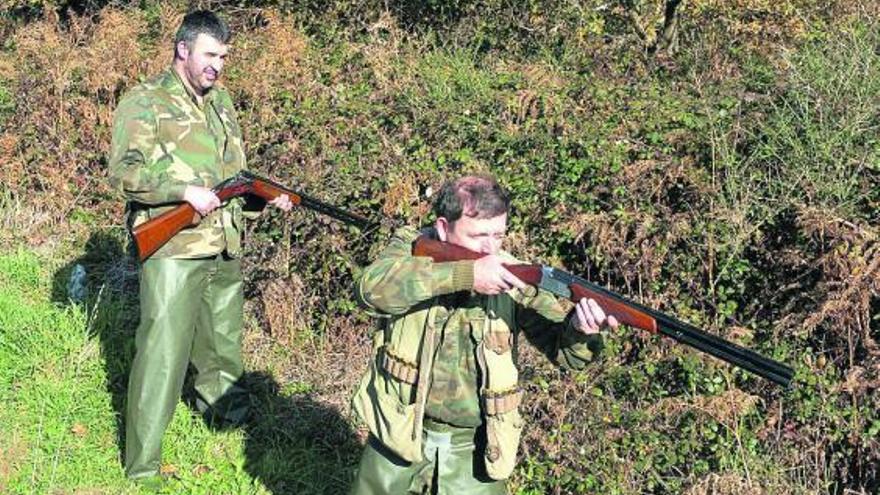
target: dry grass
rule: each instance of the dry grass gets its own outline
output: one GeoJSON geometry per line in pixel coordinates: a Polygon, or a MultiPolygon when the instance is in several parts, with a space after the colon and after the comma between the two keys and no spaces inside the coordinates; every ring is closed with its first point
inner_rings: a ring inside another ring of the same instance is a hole
{"type": "MultiPolygon", "coordinates": [[[[805,210],[800,214],[799,222],[805,233],[813,237],[817,242],[826,246],[825,253],[817,262],[823,274],[823,279],[820,283],[821,303],[815,312],[806,316],[799,331],[809,335],[821,332],[841,345],[833,346],[832,358],[850,377],[859,370],[871,369],[880,366],[880,346],[872,335],[873,302],[880,289],[880,245],[876,231],[872,226],[858,225],[815,210],[805,210]]],[[[866,381],[854,390],[870,391],[877,388],[877,382],[866,381]]]]}
{"type": "Polygon", "coordinates": [[[127,11],[106,9],[95,24],[90,17],[73,16],[63,24],[53,11],[48,10],[45,18],[15,31],[13,38],[16,48],[14,65],[3,59],[3,77],[14,80],[20,90],[15,96],[17,111],[8,123],[10,129],[16,129],[16,134],[6,133],[0,139],[1,165],[7,191],[24,203],[23,210],[33,210],[33,214],[25,216],[20,235],[33,236],[39,231],[67,222],[67,216],[86,202],[85,192],[92,194],[108,191],[101,162],[109,147],[109,129],[113,109],[120,93],[135,82],[154,55],[141,47],[138,40],[146,33],[145,20],[127,11]],[[35,192],[39,193],[39,201],[32,201],[35,192]]]}
{"type": "Polygon", "coordinates": [[[0,492],[6,493],[6,486],[21,467],[21,462],[28,450],[28,447],[21,437],[14,432],[4,431],[0,444],[0,492]]]}
{"type": "Polygon", "coordinates": [[[393,176],[389,181],[389,185],[385,193],[382,209],[383,214],[389,217],[401,217],[401,216],[422,218],[426,217],[431,205],[424,198],[420,198],[419,191],[419,179],[414,173],[393,176]]]}
{"type": "Polygon", "coordinates": [[[385,93],[391,92],[401,87],[400,78],[402,74],[397,69],[396,62],[404,57],[405,44],[406,36],[398,24],[397,19],[388,12],[383,12],[378,19],[367,28],[370,37],[367,42],[355,46],[364,56],[365,61],[369,66],[378,88],[385,93]]]}
{"type": "MultiPolygon", "coordinates": [[[[792,16],[790,12],[791,4],[767,0],[710,0],[684,4],[685,15],[692,15],[698,18],[705,16],[719,24],[722,19],[726,21],[723,25],[730,30],[728,34],[753,49],[763,48],[770,42],[790,42],[802,39],[808,34],[808,24],[803,16],[792,16]]],[[[805,4],[806,9],[812,7],[805,4]]]]}
{"type": "Polygon", "coordinates": [[[293,348],[303,338],[298,336],[310,333],[309,326],[311,322],[308,291],[302,279],[294,273],[287,278],[270,280],[262,291],[262,301],[268,326],[267,331],[279,344],[293,348]]]}
{"type": "Polygon", "coordinates": [[[250,139],[260,141],[268,137],[261,133],[277,128],[278,122],[278,105],[269,104],[281,96],[296,99],[309,90],[310,83],[303,64],[306,54],[306,43],[304,37],[293,28],[293,23],[275,11],[268,10],[261,13],[262,26],[244,36],[240,36],[233,41],[233,62],[244,76],[229,81],[228,86],[240,96],[239,103],[250,116],[251,120],[245,128],[250,139]]]}
{"type": "MultiPolygon", "coordinates": [[[[140,40],[149,32],[146,20],[129,12],[118,10],[104,10],[98,23],[93,26],[88,44],[78,55],[92,61],[86,68],[82,78],[83,89],[93,95],[105,94],[110,97],[108,102],[109,110],[115,107],[115,97],[119,88],[129,84],[143,74],[147,68],[147,61],[156,59],[158,54],[152,49],[144,49],[140,40]]],[[[109,123],[109,119],[105,119],[102,123],[109,123]]]]}
{"type": "Polygon", "coordinates": [[[345,417],[349,417],[352,388],[366,368],[371,353],[368,337],[373,328],[371,324],[358,324],[352,321],[339,321],[338,327],[325,337],[300,340],[295,348],[257,328],[246,332],[243,348],[249,368],[271,370],[277,381],[283,384],[308,384],[311,396],[318,402],[329,405],[345,417]]]}
{"type": "Polygon", "coordinates": [[[718,396],[701,396],[688,400],[677,398],[663,399],[648,408],[649,416],[660,414],[674,418],[686,412],[697,411],[730,428],[735,429],[739,420],[744,416],[754,412],[756,407],[760,403],[760,398],[756,396],[735,388],[727,390],[718,396]]]}
{"type": "Polygon", "coordinates": [[[684,495],[782,495],[776,491],[771,492],[761,488],[754,483],[735,474],[717,474],[713,473],[704,477],[688,489],[684,495]]]}

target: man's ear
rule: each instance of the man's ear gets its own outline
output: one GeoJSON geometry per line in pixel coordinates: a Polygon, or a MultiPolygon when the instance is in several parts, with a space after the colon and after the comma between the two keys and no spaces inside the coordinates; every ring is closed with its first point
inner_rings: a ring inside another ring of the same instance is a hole
{"type": "Polygon", "coordinates": [[[187,60],[189,53],[189,49],[185,41],[179,41],[176,46],[175,54],[178,59],[183,60],[187,60]]]}
{"type": "Polygon", "coordinates": [[[444,217],[438,217],[435,222],[435,229],[437,233],[438,237],[440,241],[446,242],[448,237],[449,221],[444,217]]]}

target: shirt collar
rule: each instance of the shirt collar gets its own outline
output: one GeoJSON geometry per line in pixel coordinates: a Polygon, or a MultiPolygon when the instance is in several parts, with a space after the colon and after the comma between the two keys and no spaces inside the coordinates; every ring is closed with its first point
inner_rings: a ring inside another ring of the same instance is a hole
{"type": "MultiPolygon", "coordinates": [[[[169,67],[166,71],[165,83],[164,86],[172,93],[188,97],[198,109],[204,106],[200,105],[197,95],[187,87],[173,67],[169,67]]],[[[208,104],[213,100],[214,90],[209,90],[202,98],[203,104],[208,104]]]]}

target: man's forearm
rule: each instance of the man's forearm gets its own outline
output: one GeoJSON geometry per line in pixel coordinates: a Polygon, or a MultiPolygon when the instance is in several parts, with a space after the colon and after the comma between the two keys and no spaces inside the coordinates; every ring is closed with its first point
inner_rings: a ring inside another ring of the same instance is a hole
{"type": "MultiPolygon", "coordinates": [[[[112,186],[123,194],[127,200],[134,201],[149,205],[156,205],[183,201],[187,183],[181,181],[168,178],[166,173],[156,173],[149,170],[155,166],[150,166],[141,161],[133,160],[134,157],[124,157],[115,161],[111,159],[110,168],[110,182],[112,186]]],[[[141,154],[138,152],[132,151],[128,154],[141,154]]]]}
{"type": "Polygon", "coordinates": [[[466,262],[435,263],[426,258],[403,256],[405,257],[380,259],[365,270],[358,283],[358,298],[367,306],[385,314],[401,314],[420,303],[435,297],[460,291],[471,290],[473,286],[473,262],[466,262]]]}

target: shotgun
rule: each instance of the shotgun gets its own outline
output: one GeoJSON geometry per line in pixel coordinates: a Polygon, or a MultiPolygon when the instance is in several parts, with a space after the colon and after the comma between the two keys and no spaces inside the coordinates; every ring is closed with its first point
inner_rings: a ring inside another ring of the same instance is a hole
{"type": "MultiPolygon", "coordinates": [[[[243,170],[216,185],[212,190],[223,203],[232,198],[249,194],[257,196],[269,202],[281,195],[287,195],[293,204],[311,209],[362,229],[370,228],[374,224],[363,217],[315,199],[281,185],[271,180],[248,171],[243,170]]],[[[132,228],[132,234],[136,244],[140,261],[144,261],[181,230],[199,223],[201,216],[189,203],[183,202],[172,209],[132,228]]]]}
{"type": "MultiPolygon", "coordinates": [[[[583,298],[594,299],[608,316],[612,315],[621,323],[653,333],[659,333],[749,371],[784,387],[788,387],[793,377],[793,369],[779,362],[763,356],[753,351],[706,332],[658,311],[648,308],[577,276],[543,265],[515,264],[504,264],[505,268],[524,282],[545,290],[557,296],[576,302],[583,298]]],[[[412,255],[420,257],[430,257],[436,262],[446,262],[464,260],[476,260],[484,255],[453,244],[432,239],[423,235],[413,242],[412,255]]]]}

